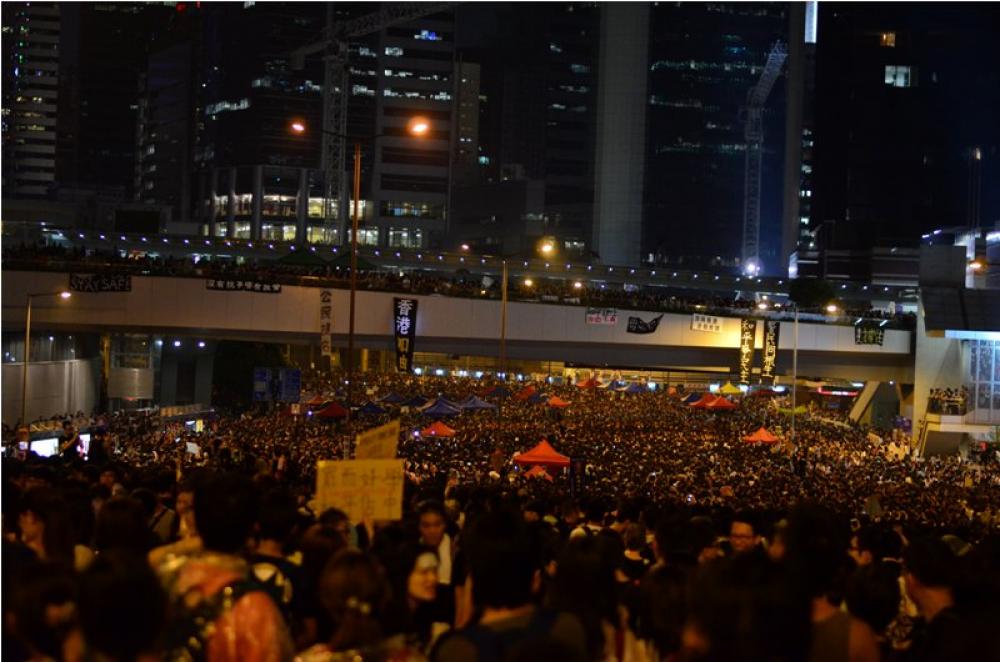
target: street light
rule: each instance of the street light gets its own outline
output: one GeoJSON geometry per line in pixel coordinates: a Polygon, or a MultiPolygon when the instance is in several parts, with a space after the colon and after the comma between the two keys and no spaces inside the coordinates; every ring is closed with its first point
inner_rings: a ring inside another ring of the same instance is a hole
{"type": "Polygon", "coordinates": [[[32,301],[37,298],[52,297],[57,297],[64,300],[68,299],[73,295],[68,291],[61,291],[50,293],[30,293],[26,295],[25,324],[24,349],[24,358],[22,374],[22,386],[20,419],[22,424],[27,425],[26,414],[26,410],[28,383],[28,377],[30,358],[30,344],[31,322],[32,301]]]}
{"type": "Polygon", "coordinates": [[[838,312],[838,307],[836,304],[830,303],[825,308],[826,312],[830,314],[834,314],[838,312]]]}
{"type": "MultiPolygon", "coordinates": [[[[351,420],[351,404],[353,399],[354,377],[355,306],[357,283],[357,262],[360,201],[361,157],[361,139],[355,136],[353,172],[353,193],[350,270],[349,324],[347,362],[348,383],[347,387],[347,400],[348,420],[351,420]]],[[[410,119],[406,127],[409,134],[416,137],[425,137],[430,131],[430,121],[423,117],[417,116],[410,119]]],[[[303,136],[307,131],[307,126],[302,119],[293,119],[289,125],[290,132],[303,136]]],[[[324,134],[348,141],[348,136],[321,129],[324,134]]],[[[374,144],[377,139],[387,135],[380,133],[367,137],[366,140],[374,144]]],[[[341,203],[345,196],[341,193],[341,203]]]]}

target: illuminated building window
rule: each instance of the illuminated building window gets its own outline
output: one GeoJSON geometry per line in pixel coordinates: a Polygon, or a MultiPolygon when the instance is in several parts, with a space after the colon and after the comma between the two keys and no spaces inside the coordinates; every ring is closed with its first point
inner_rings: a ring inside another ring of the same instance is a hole
{"type": "Polygon", "coordinates": [[[388,243],[389,247],[398,248],[418,248],[422,247],[423,230],[414,228],[389,228],[388,235],[388,243]]]}
{"type": "Polygon", "coordinates": [[[391,47],[385,47],[384,51],[386,56],[398,57],[402,56],[404,52],[402,48],[393,46],[391,47]]]}
{"type": "Polygon", "coordinates": [[[435,41],[439,41],[443,39],[437,32],[423,29],[420,32],[413,35],[413,38],[418,40],[435,41]]]}
{"type": "Polygon", "coordinates": [[[380,212],[381,216],[394,217],[427,218],[443,218],[443,205],[424,202],[394,201],[383,201],[381,204],[380,212]]]}
{"type": "Polygon", "coordinates": [[[331,226],[315,225],[307,227],[307,242],[315,244],[334,244],[338,243],[338,228],[331,226]]]}
{"type": "MultiPolygon", "coordinates": [[[[373,246],[378,245],[379,229],[377,228],[359,228],[358,235],[358,245],[373,246]]],[[[351,240],[351,230],[348,228],[347,236],[348,240],[351,240]]]]}
{"type": "Polygon", "coordinates": [[[884,82],[888,86],[903,88],[915,87],[915,77],[913,69],[911,66],[886,65],[885,70],[884,82]]]}
{"type": "Polygon", "coordinates": [[[884,32],[880,34],[880,46],[890,48],[894,48],[896,44],[896,32],[884,32]]]}

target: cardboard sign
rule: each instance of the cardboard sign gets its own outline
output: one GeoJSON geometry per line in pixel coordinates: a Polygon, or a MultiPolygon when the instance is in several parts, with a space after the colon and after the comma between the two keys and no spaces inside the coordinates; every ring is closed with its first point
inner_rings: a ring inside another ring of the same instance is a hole
{"type": "Polygon", "coordinates": [[[372,460],[318,461],[317,466],[317,488],[316,492],[317,514],[329,508],[337,508],[345,512],[353,523],[380,520],[401,520],[404,479],[403,459],[372,460]]]}
{"type": "Polygon", "coordinates": [[[392,459],[396,457],[397,446],[401,427],[400,420],[397,419],[383,425],[364,432],[356,436],[355,459],[360,460],[392,459]]]}

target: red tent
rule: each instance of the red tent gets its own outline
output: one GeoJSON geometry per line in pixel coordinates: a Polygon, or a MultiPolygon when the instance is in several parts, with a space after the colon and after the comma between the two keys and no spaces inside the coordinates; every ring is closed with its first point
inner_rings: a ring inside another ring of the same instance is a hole
{"type": "Polygon", "coordinates": [[[438,421],[420,431],[421,436],[450,437],[454,437],[457,431],[438,421]]]}
{"type": "Polygon", "coordinates": [[[557,396],[552,396],[547,402],[548,406],[555,408],[563,408],[568,407],[571,403],[562,399],[557,396]]]}
{"type": "Polygon", "coordinates": [[[762,426],[757,431],[750,435],[744,437],[744,440],[749,443],[775,443],[779,441],[778,438],[773,435],[762,426]]]}
{"type": "Polygon", "coordinates": [[[570,458],[559,453],[550,445],[548,441],[543,439],[539,444],[530,450],[520,454],[513,459],[515,463],[527,465],[536,465],[556,467],[568,467],[570,463],[570,458]]]}
{"type": "Polygon", "coordinates": [[[721,396],[703,406],[707,410],[731,410],[739,408],[736,404],[724,397],[721,396]]]}
{"type": "Polygon", "coordinates": [[[516,399],[522,401],[526,400],[536,393],[536,390],[532,385],[526,386],[513,397],[516,399]]]}
{"type": "Polygon", "coordinates": [[[537,478],[539,477],[544,478],[550,482],[552,482],[554,479],[542,465],[536,465],[526,472],[525,476],[532,478],[537,478]]]}
{"type": "Polygon", "coordinates": [[[690,404],[691,407],[696,408],[706,408],[710,403],[714,402],[717,398],[713,395],[709,393],[705,393],[699,400],[690,404]]]}
{"type": "Polygon", "coordinates": [[[335,419],[346,418],[349,412],[342,406],[336,402],[330,402],[328,405],[316,413],[316,417],[327,419],[335,419]]]}
{"type": "Polygon", "coordinates": [[[596,378],[592,377],[578,384],[578,387],[582,389],[592,389],[600,387],[600,382],[596,378]]]}

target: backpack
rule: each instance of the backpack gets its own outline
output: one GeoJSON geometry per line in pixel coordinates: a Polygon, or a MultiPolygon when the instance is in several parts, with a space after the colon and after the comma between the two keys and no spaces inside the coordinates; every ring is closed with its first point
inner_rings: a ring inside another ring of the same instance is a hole
{"type": "Polygon", "coordinates": [[[558,612],[539,608],[533,615],[525,627],[498,631],[478,623],[472,625],[459,631],[454,631],[443,635],[436,645],[435,649],[451,637],[462,637],[476,648],[476,662],[502,662],[519,646],[530,642],[542,640],[549,636],[558,616],[558,612]]]}
{"type": "Polygon", "coordinates": [[[232,609],[237,602],[248,593],[259,591],[266,593],[256,581],[241,579],[228,584],[211,596],[203,599],[192,607],[185,602],[186,595],[179,596],[171,606],[169,622],[165,631],[164,661],[169,662],[202,662],[207,659],[207,649],[208,641],[214,633],[214,624],[223,615],[232,609]]]}

